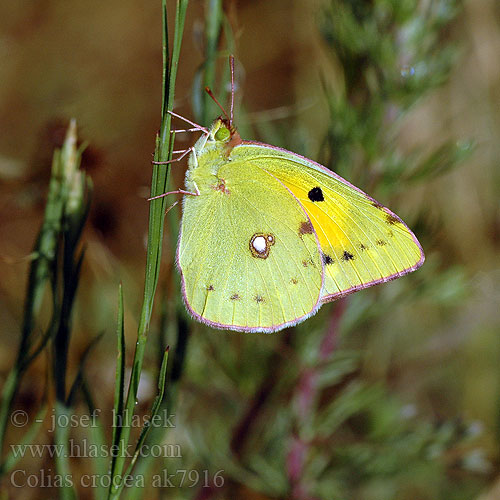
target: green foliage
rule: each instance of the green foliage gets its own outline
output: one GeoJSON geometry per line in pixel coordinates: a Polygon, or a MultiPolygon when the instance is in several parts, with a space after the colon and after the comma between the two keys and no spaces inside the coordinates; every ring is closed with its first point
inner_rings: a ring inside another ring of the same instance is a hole
{"type": "MultiPolygon", "coordinates": [[[[78,247],[83,227],[87,218],[90,204],[91,181],[80,169],[82,150],[77,147],[76,121],[71,121],[63,146],[54,152],[49,190],[43,222],[33,251],[27,288],[21,339],[17,357],[14,365],[3,388],[0,423],[0,443],[3,444],[10,408],[24,373],[51,340],[54,353],[53,375],[57,398],[62,406],[70,404],[65,393],[67,348],[69,343],[71,315],[84,253],[78,247]],[[44,333],[40,333],[37,321],[42,307],[43,299],[49,289],[51,293],[52,311],[51,320],[44,333]]],[[[2,468],[2,473],[14,464],[8,459],[2,468]]],[[[35,437],[35,433],[31,428],[25,436],[35,437]]],[[[40,425],[33,425],[34,430],[40,425]]]]}
{"type": "Polygon", "coordinates": [[[445,0],[433,2],[427,7],[415,0],[401,2],[381,0],[373,2],[344,2],[332,0],[322,12],[320,19],[320,28],[325,41],[331,49],[331,57],[337,60],[343,73],[344,86],[340,94],[325,88],[331,119],[323,150],[324,162],[336,171],[352,178],[353,171],[359,182],[366,185],[370,174],[376,173],[376,165],[383,165],[381,188],[401,186],[401,180],[422,180],[454,168],[471,148],[464,144],[447,144],[421,161],[416,154],[403,156],[397,149],[394,139],[402,119],[412,106],[432,90],[445,82],[458,55],[457,46],[446,42],[446,30],[458,11],[458,2],[445,0]]]}

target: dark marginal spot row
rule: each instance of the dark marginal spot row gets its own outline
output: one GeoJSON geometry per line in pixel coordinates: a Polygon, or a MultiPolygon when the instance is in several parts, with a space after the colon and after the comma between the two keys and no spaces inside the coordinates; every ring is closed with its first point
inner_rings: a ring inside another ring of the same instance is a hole
{"type": "Polygon", "coordinates": [[[309,221],[305,221],[301,223],[299,227],[299,235],[301,236],[305,234],[312,234],[313,232],[313,226],[311,222],[309,221]]]}
{"type": "MultiPolygon", "coordinates": [[[[263,296],[259,294],[254,297],[254,301],[258,303],[266,302],[263,296]]],[[[230,300],[234,301],[239,300],[243,299],[242,298],[239,294],[236,293],[230,296],[230,300]]]]}
{"type": "Polygon", "coordinates": [[[313,202],[319,202],[324,201],[324,198],[323,193],[320,187],[313,187],[308,193],[308,198],[313,202]]]}
{"type": "Polygon", "coordinates": [[[354,260],[354,255],[346,251],[344,251],[342,258],[343,262],[344,261],[354,260]]]}
{"type": "Polygon", "coordinates": [[[334,263],[334,261],[331,256],[330,256],[327,254],[322,254],[322,259],[324,264],[326,265],[330,265],[334,263]]]}
{"type": "Polygon", "coordinates": [[[386,223],[390,225],[394,225],[400,222],[399,218],[392,214],[388,214],[390,213],[386,214],[386,223]]]}

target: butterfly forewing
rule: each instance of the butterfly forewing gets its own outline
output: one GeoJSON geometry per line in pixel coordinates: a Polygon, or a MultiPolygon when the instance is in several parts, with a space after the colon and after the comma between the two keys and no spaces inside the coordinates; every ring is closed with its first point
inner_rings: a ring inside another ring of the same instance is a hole
{"type": "Polygon", "coordinates": [[[213,183],[200,187],[200,196],[185,197],[180,241],[178,251],[178,262],[182,277],[185,300],[190,311],[200,320],[216,327],[245,331],[274,331],[295,323],[316,311],[320,304],[324,267],[317,237],[306,212],[289,189],[272,175],[255,165],[230,162],[220,168],[213,183]]]}
{"type": "Polygon", "coordinates": [[[327,301],[359,289],[406,274],[417,268],[423,261],[423,254],[420,246],[414,235],[397,216],[343,179],[311,161],[292,153],[265,145],[245,143],[233,149],[231,158],[257,166],[276,177],[287,186],[305,209],[318,236],[325,273],[322,300],[327,301]]]}

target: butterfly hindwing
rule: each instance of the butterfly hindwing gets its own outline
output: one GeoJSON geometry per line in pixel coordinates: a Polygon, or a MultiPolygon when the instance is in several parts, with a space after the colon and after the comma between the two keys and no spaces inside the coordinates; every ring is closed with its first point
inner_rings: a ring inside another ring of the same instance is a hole
{"type": "Polygon", "coordinates": [[[178,263],[182,276],[184,297],[189,310],[200,320],[213,326],[243,331],[272,331],[297,322],[316,311],[320,303],[324,269],[317,237],[306,212],[289,189],[271,174],[252,164],[241,165],[237,162],[229,162],[219,169],[212,181],[199,186],[200,196],[185,196],[178,254],[178,263]]]}
{"type": "Polygon", "coordinates": [[[322,300],[327,301],[359,289],[403,275],[416,269],[423,261],[423,254],[420,246],[414,235],[398,217],[373,199],[338,176],[312,161],[290,152],[269,146],[246,142],[234,148],[231,154],[232,160],[254,165],[276,177],[291,191],[305,209],[318,236],[325,273],[322,300]]]}

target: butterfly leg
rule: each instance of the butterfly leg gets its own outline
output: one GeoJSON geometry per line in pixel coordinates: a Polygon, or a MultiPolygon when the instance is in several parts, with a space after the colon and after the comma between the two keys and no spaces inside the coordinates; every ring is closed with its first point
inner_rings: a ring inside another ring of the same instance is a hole
{"type": "Polygon", "coordinates": [[[191,121],[188,119],[172,111],[168,110],[168,113],[175,117],[176,117],[195,127],[195,130],[198,130],[203,132],[208,135],[209,133],[208,129],[191,121]]]}
{"type": "Polygon", "coordinates": [[[198,166],[198,162],[196,152],[196,151],[193,146],[192,149],[192,154],[191,159],[193,163],[193,167],[191,168],[197,168],[198,166]]]}
{"type": "Polygon", "coordinates": [[[167,215],[170,210],[180,202],[178,200],[176,201],[171,205],[169,207],[165,212],[165,215],[167,215]]]}
{"type": "Polygon", "coordinates": [[[151,201],[157,199],[162,198],[168,195],[173,194],[179,194],[195,196],[199,196],[200,194],[198,188],[195,183],[196,192],[192,192],[180,189],[178,190],[168,192],[152,197],[148,198],[147,201],[151,201]]]}
{"type": "Polygon", "coordinates": [[[170,132],[171,134],[176,133],[180,133],[191,132],[200,131],[200,129],[198,128],[190,128],[188,129],[179,129],[171,130],[170,132]]]}
{"type": "Polygon", "coordinates": [[[194,151],[194,147],[190,147],[189,149],[177,151],[173,151],[173,153],[182,153],[179,157],[166,161],[159,162],[157,161],[152,161],[152,164],[159,165],[169,164],[175,162],[179,161],[185,157],[189,152],[194,151]]]}

